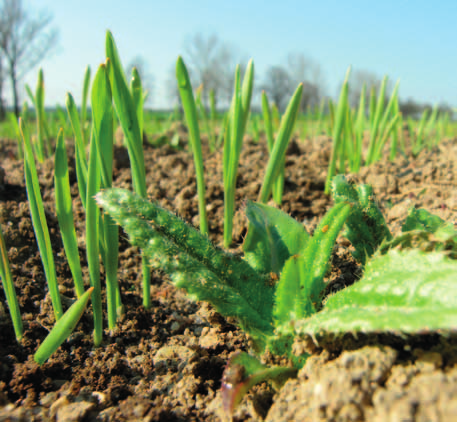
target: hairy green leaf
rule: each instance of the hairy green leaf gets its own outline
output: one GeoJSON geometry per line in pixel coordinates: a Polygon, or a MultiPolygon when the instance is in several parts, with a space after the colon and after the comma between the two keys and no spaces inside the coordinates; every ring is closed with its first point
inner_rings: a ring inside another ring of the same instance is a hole
{"type": "Polygon", "coordinates": [[[314,306],[319,307],[323,292],[325,288],[324,278],[337,237],[351,210],[351,205],[346,203],[339,203],[329,210],[321,220],[303,253],[303,264],[300,279],[302,289],[301,294],[305,299],[309,298],[314,306]]]}
{"type": "Polygon", "coordinates": [[[442,332],[457,331],[457,262],[448,258],[444,254],[435,252],[427,253],[413,249],[404,251],[391,250],[385,255],[377,256],[367,263],[364,276],[359,282],[329,297],[322,311],[310,318],[296,323],[295,328],[297,333],[313,336],[322,335],[326,333],[343,334],[347,332],[361,333],[387,332],[396,333],[424,333],[438,330],[442,332]]]}
{"type": "Polygon", "coordinates": [[[351,242],[355,249],[353,253],[354,258],[363,264],[365,264],[367,258],[373,255],[373,254],[384,240],[391,240],[392,236],[386,224],[383,216],[378,206],[372,189],[370,185],[360,185],[356,187],[352,184],[342,175],[338,175],[333,178],[331,184],[333,196],[335,203],[348,202],[352,204],[352,210],[346,222],[344,236],[351,242]]]}
{"type": "Polygon", "coordinates": [[[276,291],[276,302],[274,310],[275,322],[276,327],[283,324],[296,319],[310,316],[316,312],[314,307],[309,297],[304,297],[301,293],[301,284],[302,270],[305,266],[304,255],[294,255],[285,263],[276,291]]]}
{"type": "Polygon", "coordinates": [[[287,259],[303,250],[309,238],[309,236],[302,224],[295,220],[285,213],[278,209],[264,204],[248,201],[246,208],[246,215],[249,221],[249,227],[250,235],[246,237],[243,247],[245,254],[245,258],[251,265],[255,269],[261,272],[273,272],[279,275],[287,259]]]}
{"type": "Polygon", "coordinates": [[[132,243],[143,249],[143,253],[149,258],[150,265],[166,272],[177,286],[183,288],[196,299],[207,301],[213,305],[222,315],[235,317],[242,328],[262,344],[273,332],[272,313],[274,289],[270,282],[269,277],[259,274],[244,260],[221,250],[212,245],[208,238],[180,219],[156,204],[148,202],[137,195],[123,189],[108,189],[97,194],[97,201],[124,229],[128,234],[132,243]]]}
{"type": "Polygon", "coordinates": [[[421,209],[411,208],[405,222],[402,227],[402,232],[405,232],[415,230],[424,230],[433,233],[437,231],[439,227],[440,227],[447,223],[439,217],[430,213],[426,209],[421,209]]]}

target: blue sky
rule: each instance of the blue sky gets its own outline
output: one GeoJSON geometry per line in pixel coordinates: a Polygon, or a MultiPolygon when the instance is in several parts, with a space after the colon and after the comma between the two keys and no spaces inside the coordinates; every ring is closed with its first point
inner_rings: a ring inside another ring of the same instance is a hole
{"type": "MultiPolygon", "coordinates": [[[[54,15],[54,22],[60,33],[59,45],[53,56],[42,62],[46,86],[47,105],[63,104],[66,92],[71,91],[79,102],[85,65],[91,65],[94,74],[98,65],[104,61],[105,29],[110,29],[114,35],[124,65],[140,53],[146,60],[155,83],[153,106],[160,107],[166,104],[166,82],[178,55],[182,53],[186,38],[199,32],[203,34],[217,34],[220,39],[230,44],[240,57],[254,59],[258,84],[268,66],[284,64],[288,53],[303,53],[320,65],[326,85],[327,94],[334,97],[348,66],[371,71],[381,76],[387,74],[393,80],[400,78],[400,98],[412,97],[420,102],[444,102],[457,107],[457,0],[427,1],[358,1],[300,0],[265,1],[235,0],[223,2],[199,0],[188,1],[106,0],[25,0],[36,11],[46,9],[54,15]]],[[[37,68],[28,74],[25,81],[34,87],[37,73],[37,68]]]]}

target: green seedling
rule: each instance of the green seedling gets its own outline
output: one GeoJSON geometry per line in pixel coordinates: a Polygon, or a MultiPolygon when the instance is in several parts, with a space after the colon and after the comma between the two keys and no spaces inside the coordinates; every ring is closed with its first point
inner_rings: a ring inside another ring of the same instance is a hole
{"type": "Polygon", "coordinates": [[[63,314],[58,285],[52,247],[46,219],[41,195],[36,167],[29,135],[27,128],[20,118],[19,125],[24,145],[24,170],[26,187],[34,231],[37,241],[48,285],[56,322],[63,314]]]}
{"type": "MultiPolygon", "coordinates": [[[[112,186],[113,160],[113,111],[110,84],[105,65],[101,64],[95,76],[91,94],[92,120],[93,124],[91,146],[91,155],[89,163],[89,170],[92,171],[91,164],[93,163],[98,174],[96,178],[96,185],[91,186],[88,179],[88,199],[93,202],[93,196],[100,188],[108,188],[112,186]],[[94,162],[91,160],[94,153],[94,162]]],[[[120,293],[117,279],[118,259],[118,228],[108,215],[102,214],[99,219],[99,247],[105,269],[109,328],[114,329],[117,317],[122,308],[120,293]]],[[[134,77],[132,81],[132,90],[136,89],[138,95],[142,94],[141,85],[137,80],[139,76],[134,68],[134,77]]],[[[142,112],[142,102],[140,102],[138,112],[142,112]]],[[[100,268],[94,270],[100,272],[100,268]]]]}
{"type": "MultiPolygon", "coordinates": [[[[106,32],[106,66],[109,77],[113,102],[118,117],[125,137],[131,167],[134,190],[142,197],[146,197],[145,167],[144,161],[142,135],[137,114],[137,107],[128,86],[119,55],[114,39],[110,31],[106,32]]],[[[142,261],[143,291],[143,306],[148,310],[151,306],[150,289],[150,280],[151,276],[145,257],[142,261]]]]}
{"type": "Polygon", "coordinates": [[[19,128],[18,119],[14,113],[10,112],[11,113],[7,113],[7,117],[10,122],[12,127],[13,127],[14,135],[17,141],[17,153],[18,159],[22,160],[24,155],[23,150],[21,137],[19,128]]]}
{"type": "Polygon", "coordinates": [[[49,131],[46,126],[45,112],[44,107],[44,96],[45,92],[44,85],[43,72],[41,68],[39,68],[36,90],[34,95],[30,87],[26,84],[26,91],[35,109],[36,116],[37,134],[36,156],[39,162],[43,162],[45,158],[49,157],[51,154],[51,148],[49,136],[49,131]]]}
{"type": "Polygon", "coordinates": [[[187,124],[189,129],[189,139],[193,154],[196,174],[200,220],[200,229],[203,234],[208,234],[208,223],[206,213],[205,188],[204,177],[204,171],[200,135],[198,121],[198,115],[194,97],[190,80],[187,69],[182,58],[179,56],[176,65],[176,74],[179,91],[183,107],[187,124]]]}
{"type": "Polygon", "coordinates": [[[267,95],[265,91],[262,91],[261,95],[262,101],[262,111],[265,129],[265,133],[267,142],[267,146],[270,154],[272,150],[274,145],[273,124],[272,123],[271,112],[267,95]]]}
{"type": "Polygon", "coordinates": [[[348,167],[351,172],[356,173],[360,170],[362,164],[369,165],[381,159],[385,147],[389,139],[391,140],[390,151],[391,160],[395,158],[399,138],[398,133],[402,123],[402,117],[399,110],[398,97],[399,81],[395,86],[387,104],[385,104],[385,98],[387,83],[387,76],[383,80],[377,97],[373,87],[370,92],[369,115],[368,120],[365,115],[366,85],[362,89],[358,109],[351,109],[348,96],[349,84],[348,79],[350,68],[342,86],[336,110],[331,101],[329,101],[330,121],[330,130],[332,134],[333,147],[327,175],[325,192],[330,193],[331,189],[330,182],[337,173],[344,174],[348,167]],[[363,158],[365,130],[368,123],[369,142],[365,159],[363,158]]]}
{"type": "Polygon", "coordinates": [[[321,135],[323,132],[323,124],[325,117],[325,108],[326,104],[325,99],[322,99],[320,105],[318,114],[318,118],[316,126],[316,135],[321,135]]]}
{"type": "MultiPolygon", "coordinates": [[[[213,126],[212,122],[209,117],[205,107],[203,103],[202,97],[203,85],[200,85],[196,92],[196,96],[195,100],[203,126],[207,134],[208,138],[208,143],[210,152],[215,152],[215,140],[213,130],[213,126]]],[[[214,106],[213,101],[215,101],[214,94],[214,90],[210,90],[210,102],[211,106],[214,106]]],[[[213,113],[213,110],[210,111],[213,113]]]]}
{"type": "Polygon", "coordinates": [[[238,65],[235,72],[234,91],[226,125],[223,153],[223,172],[224,194],[224,247],[228,248],[232,242],[233,219],[235,207],[235,193],[239,160],[244,136],[250,110],[250,105],[252,96],[254,79],[254,65],[252,60],[249,60],[243,80],[241,83],[240,68],[238,65]]]}
{"type": "Polygon", "coordinates": [[[77,179],[79,194],[84,208],[86,208],[87,178],[87,160],[85,152],[85,144],[84,139],[82,136],[82,130],[77,109],[73,96],[69,93],[66,94],[66,106],[75,139],[75,164],[77,179]]]}
{"type": "MultiPolygon", "coordinates": [[[[370,333],[389,332],[397,334],[415,334],[438,331],[443,333],[457,330],[457,287],[455,283],[455,275],[457,271],[457,231],[452,224],[446,222],[425,210],[412,208],[402,227],[402,234],[395,238],[391,236],[378,209],[361,213],[360,217],[367,225],[357,227],[350,221],[356,214],[351,214],[346,221],[346,234],[360,255],[375,246],[377,248],[373,257],[367,260],[364,275],[357,283],[329,297],[322,311],[311,318],[298,322],[294,329],[297,335],[311,336],[314,340],[318,336],[329,334],[338,336],[348,332],[357,333],[370,333]],[[360,238],[367,238],[369,232],[376,243],[363,242],[354,235],[358,233],[360,238]]],[[[340,178],[333,182],[339,194],[351,201],[364,185],[355,189],[340,178]]],[[[289,332],[290,328],[284,325],[279,331],[284,333],[289,332]]]]}
{"type": "Polygon", "coordinates": [[[366,121],[365,112],[366,90],[366,84],[363,84],[360,97],[359,106],[356,118],[353,126],[354,134],[354,153],[351,162],[351,167],[350,165],[351,172],[357,173],[360,169],[362,162],[363,140],[366,121]]]}
{"type": "Polygon", "coordinates": [[[398,113],[394,115],[395,105],[398,101],[398,97],[399,81],[397,81],[390,98],[386,106],[384,106],[387,81],[387,77],[384,77],[380,89],[377,101],[375,113],[373,120],[373,124],[370,130],[370,139],[366,161],[366,165],[369,165],[378,160],[379,160],[383,147],[388,137],[395,126],[396,122],[398,119],[398,113]]]}
{"type": "MultiPolygon", "coordinates": [[[[274,147],[274,142],[273,128],[271,116],[271,112],[267,95],[265,91],[262,91],[262,110],[265,128],[266,137],[268,150],[271,155],[274,147]]],[[[284,162],[279,164],[282,167],[276,179],[273,183],[272,195],[274,200],[276,204],[281,205],[283,190],[285,173],[284,162]]]]}
{"type": "Polygon", "coordinates": [[[260,134],[260,116],[256,114],[252,116],[252,126],[251,124],[253,140],[256,144],[257,143],[259,142],[260,134]]]}
{"type": "Polygon", "coordinates": [[[82,93],[81,110],[80,116],[81,126],[81,130],[82,144],[85,148],[88,144],[87,115],[87,101],[89,92],[91,73],[91,69],[88,65],[85,70],[84,76],[82,93]]]}
{"type": "Polygon", "coordinates": [[[215,128],[217,116],[216,103],[216,97],[214,88],[211,88],[209,92],[210,114],[210,118],[211,124],[210,122],[211,130],[210,145],[214,145],[214,149],[216,147],[216,143],[215,128]]]}
{"type": "Polygon", "coordinates": [[[398,99],[398,97],[394,104],[393,113],[394,115],[398,115],[397,121],[394,127],[391,132],[392,138],[389,157],[391,161],[394,161],[397,153],[397,151],[402,142],[402,138],[401,136],[403,123],[402,114],[400,110],[398,99]]]}
{"type": "Polygon", "coordinates": [[[73,215],[72,198],[71,199],[66,149],[64,139],[63,130],[61,129],[58,134],[57,138],[55,156],[55,170],[54,174],[56,207],[56,211],[62,239],[66,256],[72,275],[75,286],[76,293],[78,298],[82,296],[84,292],[84,285],[80,261],[73,215]]]}
{"type": "Polygon", "coordinates": [[[450,115],[449,113],[440,113],[438,121],[438,128],[436,136],[436,144],[441,140],[446,138],[448,136],[450,115]]]}
{"type": "Polygon", "coordinates": [[[275,183],[281,184],[281,188],[276,190],[282,193],[284,183],[280,176],[281,172],[284,172],[285,153],[293,131],[298,114],[303,90],[303,84],[299,84],[289,102],[281,121],[276,139],[273,144],[268,163],[266,169],[263,183],[259,194],[258,201],[264,203],[268,201],[275,183]]]}
{"type": "Polygon", "coordinates": [[[56,323],[53,327],[51,331],[40,346],[34,355],[34,360],[41,366],[58,348],[70,335],[74,330],[85,310],[94,288],[90,287],[63,315],[56,323]]]}
{"type": "Polygon", "coordinates": [[[425,143],[424,134],[427,123],[427,120],[430,114],[430,110],[426,108],[423,112],[416,131],[412,130],[411,131],[414,141],[413,140],[412,153],[416,156],[423,148],[425,143]]]}
{"type": "Polygon", "coordinates": [[[278,209],[259,203],[249,202],[245,212],[249,222],[249,241],[247,238],[243,244],[244,258],[256,271],[264,273],[274,273],[279,276],[287,259],[303,250],[309,239],[309,234],[305,231],[300,223],[278,209]]]}
{"type": "Polygon", "coordinates": [[[435,136],[434,137],[436,130],[437,126],[438,110],[438,105],[435,105],[432,110],[430,117],[426,124],[424,128],[424,138],[428,139],[427,140],[427,145],[429,150],[434,146],[435,136]]]}
{"type": "Polygon", "coordinates": [[[325,189],[325,193],[329,195],[331,188],[331,182],[336,173],[336,164],[342,142],[343,136],[342,136],[345,118],[347,113],[348,101],[349,79],[351,68],[349,68],[346,73],[345,79],[341,90],[336,112],[334,110],[333,103],[329,102],[331,112],[334,116],[332,131],[332,137],[333,143],[332,152],[329,164],[326,181],[325,189]]]}
{"type": "Polygon", "coordinates": [[[64,135],[67,139],[70,135],[70,131],[69,120],[63,108],[58,104],[56,106],[55,113],[52,120],[53,122],[53,126],[51,132],[52,133],[58,133],[60,127],[64,130],[64,135]]]}
{"type": "Polygon", "coordinates": [[[154,268],[158,268],[170,274],[172,281],[179,287],[185,288],[193,297],[211,302],[224,316],[230,314],[238,319],[242,327],[264,344],[267,336],[273,333],[271,310],[266,304],[271,304],[273,300],[273,291],[269,283],[269,275],[257,273],[244,261],[213,246],[208,238],[156,204],[145,201],[128,191],[117,189],[110,189],[97,194],[98,203],[129,233],[132,243],[140,247],[149,258],[149,264],[154,268]]]}
{"type": "Polygon", "coordinates": [[[369,124],[370,128],[372,128],[374,123],[374,119],[376,110],[377,98],[376,93],[375,86],[371,86],[370,92],[369,103],[369,124]]]}
{"type": "Polygon", "coordinates": [[[272,121],[273,123],[274,131],[277,131],[279,127],[280,121],[281,119],[278,107],[276,103],[273,103],[271,107],[272,121]]]}
{"type": "Polygon", "coordinates": [[[143,139],[144,121],[144,110],[143,110],[146,93],[143,91],[141,79],[138,71],[135,66],[132,70],[132,74],[130,84],[130,89],[138,120],[139,128],[142,139],[143,139]]]}
{"type": "Polygon", "coordinates": [[[0,225],[0,276],[5,294],[16,338],[18,342],[21,340],[23,333],[23,325],[18,301],[13,280],[12,279],[11,271],[8,257],[8,253],[5,242],[2,229],[0,225]]]}

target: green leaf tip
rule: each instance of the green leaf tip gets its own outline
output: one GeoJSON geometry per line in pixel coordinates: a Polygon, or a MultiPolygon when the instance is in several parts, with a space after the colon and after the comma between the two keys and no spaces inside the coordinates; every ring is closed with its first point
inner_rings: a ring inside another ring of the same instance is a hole
{"type": "Polygon", "coordinates": [[[94,289],[93,287],[90,287],[80,298],[76,300],[64,314],[55,324],[51,331],[40,346],[34,355],[34,360],[41,366],[58,348],[69,336],[74,330],[86,308],[88,302],[94,289]]]}

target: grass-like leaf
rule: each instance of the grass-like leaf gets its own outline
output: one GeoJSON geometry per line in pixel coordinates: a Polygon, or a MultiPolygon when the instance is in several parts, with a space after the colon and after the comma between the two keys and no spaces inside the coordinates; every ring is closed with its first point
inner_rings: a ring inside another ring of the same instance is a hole
{"type": "Polygon", "coordinates": [[[38,349],[34,355],[34,359],[38,364],[42,365],[57,349],[68,337],[74,330],[85,310],[94,288],[91,287],[76,301],[72,305],[56,323],[48,335],[38,349]]]}
{"type": "Polygon", "coordinates": [[[86,127],[87,111],[87,101],[89,92],[91,73],[91,69],[88,65],[85,70],[84,76],[82,93],[81,108],[81,134],[84,147],[88,145],[88,139],[86,127]]]}
{"type": "Polygon", "coordinates": [[[45,118],[44,99],[45,91],[44,84],[43,71],[40,67],[38,74],[38,77],[35,96],[36,115],[37,129],[37,140],[39,147],[41,160],[42,162],[45,157],[49,157],[51,154],[51,147],[49,138],[45,132],[45,118]]]}
{"type": "MultiPolygon", "coordinates": [[[[135,104],[127,83],[125,75],[116,45],[113,36],[109,30],[106,34],[106,53],[107,57],[106,64],[110,81],[113,101],[126,141],[132,173],[133,184],[135,191],[142,197],[146,196],[145,168],[144,161],[142,137],[135,104]]],[[[151,305],[150,290],[150,272],[145,259],[142,259],[143,286],[143,304],[146,309],[149,309],[151,305]]]]}
{"type": "Polygon", "coordinates": [[[303,89],[303,84],[299,84],[292,97],[290,100],[280,125],[277,137],[274,143],[267,166],[263,182],[259,196],[259,202],[266,203],[271,193],[273,186],[284,166],[285,153],[296,121],[301,101],[303,89]]]}
{"type": "Polygon", "coordinates": [[[130,83],[130,88],[134,105],[135,105],[138,122],[139,128],[140,133],[143,140],[144,114],[143,108],[144,104],[144,96],[141,79],[138,71],[135,66],[132,70],[132,75],[130,83]]]}
{"type": "MultiPolygon", "coordinates": [[[[270,109],[269,102],[266,92],[262,90],[262,111],[265,127],[265,133],[267,141],[268,150],[270,154],[272,153],[274,146],[273,128],[270,109]]],[[[280,205],[282,201],[282,197],[284,185],[285,169],[284,164],[285,158],[284,156],[283,162],[279,164],[281,168],[280,172],[277,177],[273,183],[272,195],[274,200],[276,204],[280,205]]]]}
{"type": "Polygon", "coordinates": [[[80,198],[85,210],[86,207],[87,181],[87,160],[85,152],[85,142],[82,136],[82,130],[76,104],[73,97],[70,93],[67,93],[66,98],[66,106],[75,139],[75,164],[78,187],[80,198]]]}
{"type": "Polygon", "coordinates": [[[329,194],[331,190],[331,183],[332,179],[336,174],[336,162],[339,155],[339,151],[342,140],[342,134],[344,126],[344,123],[347,112],[347,106],[349,87],[349,77],[351,69],[350,67],[346,73],[345,79],[342,86],[338,103],[334,117],[334,122],[332,130],[332,143],[333,141],[332,151],[327,174],[325,189],[325,193],[329,194]]]}
{"type": "MultiPolygon", "coordinates": [[[[101,175],[101,181],[100,186],[103,188],[111,187],[112,183],[113,153],[113,111],[110,84],[105,65],[101,64],[94,79],[91,95],[91,102],[94,140],[96,144],[95,148],[98,161],[98,170],[101,175]]],[[[121,307],[121,301],[119,288],[117,279],[118,257],[118,228],[114,223],[109,215],[102,214],[100,222],[100,233],[101,253],[105,269],[107,292],[108,321],[110,329],[113,329],[116,323],[118,311],[121,307]]]]}
{"type": "Polygon", "coordinates": [[[84,286],[77,241],[73,215],[72,200],[70,192],[70,187],[68,171],[67,156],[62,128],[58,134],[55,155],[55,170],[54,174],[55,186],[56,212],[60,229],[65,252],[70,268],[75,286],[76,293],[78,298],[82,296],[84,292],[84,286]]]}
{"type": "Polygon", "coordinates": [[[21,118],[19,124],[24,144],[24,170],[26,186],[33,226],[35,233],[49,289],[55,317],[57,321],[63,314],[58,286],[55,266],[51,242],[42,200],[36,167],[29,135],[27,128],[21,118]]]}
{"type": "Polygon", "coordinates": [[[197,110],[190,80],[187,69],[182,58],[179,56],[176,64],[176,74],[180,96],[182,101],[184,111],[186,120],[189,130],[189,140],[193,155],[195,166],[197,185],[199,206],[200,224],[201,233],[208,234],[208,224],[206,211],[204,172],[202,152],[197,110]]]}
{"type": "Polygon", "coordinates": [[[241,83],[240,67],[238,65],[235,72],[234,87],[234,91],[231,104],[228,115],[223,152],[223,170],[224,192],[224,247],[229,247],[232,241],[233,219],[235,204],[235,193],[238,167],[242,146],[245,131],[249,113],[254,81],[254,65],[251,59],[247,66],[243,82],[241,83]]]}
{"type": "Polygon", "coordinates": [[[19,306],[9,263],[8,254],[2,230],[0,225],[0,277],[5,294],[15,333],[17,341],[21,340],[23,333],[23,325],[19,306]]]}
{"type": "Polygon", "coordinates": [[[92,303],[93,303],[94,329],[93,333],[95,347],[101,344],[103,333],[103,320],[101,294],[100,269],[100,250],[99,246],[100,236],[100,211],[97,207],[94,196],[100,189],[100,174],[97,153],[97,147],[94,132],[92,132],[90,143],[90,154],[88,171],[87,190],[86,217],[86,253],[91,285],[94,289],[92,303]]]}

